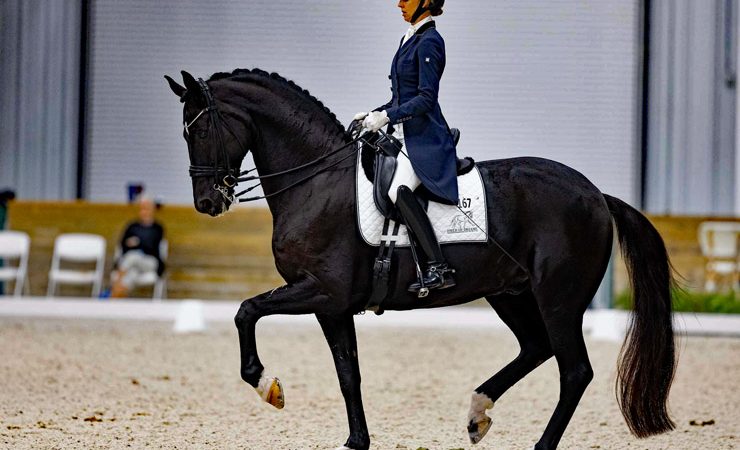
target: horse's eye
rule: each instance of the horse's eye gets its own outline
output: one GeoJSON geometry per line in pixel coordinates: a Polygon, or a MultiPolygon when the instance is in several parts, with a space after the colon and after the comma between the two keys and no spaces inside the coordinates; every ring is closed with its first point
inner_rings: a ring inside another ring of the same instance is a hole
{"type": "Polygon", "coordinates": [[[199,138],[204,139],[207,137],[207,130],[200,130],[196,133],[199,138]]]}

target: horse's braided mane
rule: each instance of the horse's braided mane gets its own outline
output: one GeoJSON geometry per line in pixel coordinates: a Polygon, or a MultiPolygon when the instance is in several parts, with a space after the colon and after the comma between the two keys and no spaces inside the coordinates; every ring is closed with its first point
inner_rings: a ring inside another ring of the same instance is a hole
{"type": "Polygon", "coordinates": [[[254,75],[276,81],[280,84],[289,88],[298,93],[307,100],[312,102],[328,115],[333,121],[344,137],[345,141],[349,141],[351,137],[341,122],[337,118],[335,114],[318,99],[311,94],[308,90],[302,88],[294,82],[283,77],[277,73],[270,73],[255,67],[254,69],[236,69],[230,73],[226,72],[218,72],[213,74],[208,81],[213,81],[228,78],[234,78],[238,81],[245,81],[244,79],[240,80],[236,77],[254,75]]]}

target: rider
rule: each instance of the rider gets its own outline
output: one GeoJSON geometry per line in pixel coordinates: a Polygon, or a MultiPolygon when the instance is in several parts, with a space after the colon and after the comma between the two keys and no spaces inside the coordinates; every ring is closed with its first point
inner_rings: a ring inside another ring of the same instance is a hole
{"type": "MultiPolygon", "coordinates": [[[[427,257],[427,264],[423,279],[424,286],[429,289],[442,289],[454,286],[455,282],[451,275],[454,271],[446,262],[428,217],[413,191],[422,184],[431,193],[434,200],[455,205],[458,201],[455,146],[451,132],[442,114],[438,99],[439,84],[445,65],[445,45],[431,17],[442,15],[444,0],[400,0],[398,4],[405,20],[411,24],[401,43],[391,65],[392,97],[390,102],[369,113],[358,113],[353,119],[363,121],[363,126],[374,132],[389,124],[389,131],[407,148],[398,155],[397,168],[388,194],[427,257]]],[[[422,286],[417,282],[409,286],[409,291],[418,292],[422,286]]]]}

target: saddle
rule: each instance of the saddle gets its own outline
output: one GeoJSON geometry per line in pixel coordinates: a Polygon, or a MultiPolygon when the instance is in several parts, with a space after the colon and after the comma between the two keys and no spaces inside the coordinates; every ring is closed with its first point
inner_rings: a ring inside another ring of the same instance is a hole
{"type": "MultiPolygon", "coordinates": [[[[402,221],[394,205],[388,196],[389,191],[397,166],[397,157],[402,148],[401,143],[391,135],[384,133],[374,133],[366,138],[362,150],[362,166],[367,177],[373,184],[373,199],[378,209],[384,217],[397,222],[402,221]]],[[[471,171],[476,164],[471,157],[457,158],[457,176],[463,175],[471,171]]],[[[423,207],[427,209],[429,200],[434,201],[434,196],[422,186],[415,191],[423,207]]],[[[452,127],[451,132],[455,145],[460,141],[460,131],[452,127]]]]}

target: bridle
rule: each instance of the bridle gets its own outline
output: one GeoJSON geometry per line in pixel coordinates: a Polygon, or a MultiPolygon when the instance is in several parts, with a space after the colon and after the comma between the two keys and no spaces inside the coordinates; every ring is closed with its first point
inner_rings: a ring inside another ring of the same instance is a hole
{"type": "Polygon", "coordinates": [[[200,111],[193,120],[189,123],[185,121],[183,123],[185,134],[189,136],[189,128],[201,117],[206,113],[212,130],[215,130],[218,140],[220,159],[217,155],[214,165],[189,165],[189,173],[191,178],[206,177],[214,177],[217,181],[212,188],[217,191],[229,201],[234,202],[234,196],[230,193],[237,184],[240,175],[239,168],[232,168],[229,159],[224,142],[223,137],[222,128],[225,127],[237,141],[242,148],[243,146],[237,136],[229,126],[227,122],[223,120],[222,116],[216,105],[209,87],[203,79],[199,77],[198,82],[206,102],[206,108],[200,111]]]}
{"type": "Polygon", "coordinates": [[[279,190],[263,196],[240,198],[240,203],[267,198],[280,194],[339,164],[355,154],[357,150],[356,142],[365,141],[365,136],[360,136],[359,130],[352,134],[356,136],[349,142],[316,159],[297,167],[280,172],[259,176],[244,176],[256,170],[256,168],[241,172],[239,167],[235,168],[231,167],[222,132],[222,126],[236,139],[241,148],[245,148],[231,128],[223,118],[216,105],[209,87],[203,79],[199,78],[198,83],[206,100],[206,107],[199,112],[190,122],[183,121],[184,132],[189,137],[189,128],[206,113],[211,127],[216,133],[219,147],[219,151],[214,165],[189,165],[189,173],[191,178],[206,177],[214,177],[217,181],[212,188],[217,191],[230,203],[234,203],[236,199],[258,187],[261,183],[252,186],[238,193],[233,194],[234,188],[241,182],[251,181],[277,177],[298,171],[312,166],[332,156],[349,147],[353,149],[348,155],[324,167],[318,169],[307,176],[279,190]]]}

